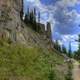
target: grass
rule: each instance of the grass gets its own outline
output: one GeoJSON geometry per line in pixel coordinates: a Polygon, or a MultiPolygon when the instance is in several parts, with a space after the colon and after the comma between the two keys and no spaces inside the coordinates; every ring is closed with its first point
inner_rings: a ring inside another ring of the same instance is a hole
{"type": "Polygon", "coordinates": [[[63,60],[64,59],[55,53],[51,52],[44,51],[46,52],[44,52],[42,48],[33,46],[34,47],[27,47],[27,49],[24,45],[16,44],[9,44],[5,42],[1,41],[0,42],[0,80],[50,80],[49,77],[51,73],[50,74],[51,69],[54,70],[54,75],[52,76],[56,75],[55,78],[55,80],[65,80],[60,77],[65,75],[61,75],[61,73],[60,72],[56,70],[56,66],[59,65],[60,65],[64,64],[63,60]],[[61,76],[58,75],[60,74],[61,76]],[[51,66],[52,64],[52,68],[51,66]]]}
{"type": "Polygon", "coordinates": [[[72,74],[73,66],[72,62],[71,62],[69,63],[68,64],[68,70],[67,74],[65,78],[67,79],[65,80],[73,80],[72,74]]]}

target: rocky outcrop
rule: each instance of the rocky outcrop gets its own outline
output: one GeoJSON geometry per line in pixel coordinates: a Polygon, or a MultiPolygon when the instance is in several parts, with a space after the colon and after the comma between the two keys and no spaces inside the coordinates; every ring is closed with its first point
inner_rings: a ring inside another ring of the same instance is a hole
{"type": "MultiPolygon", "coordinates": [[[[17,35],[14,34],[19,31],[20,31],[21,27],[21,21],[20,16],[20,12],[22,8],[22,4],[23,6],[22,1],[23,0],[0,0],[0,34],[1,36],[5,34],[6,34],[7,37],[11,38],[17,35]]],[[[15,40],[14,37],[13,39],[15,40]]]]}
{"type": "Polygon", "coordinates": [[[45,25],[43,24],[37,23],[41,26],[38,26],[41,28],[39,28],[41,33],[40,34],[39,36],[38,33],[36,35],[35,32],[27,28],[31,26],[26,27],[26,25],[21,21],[21,17],[20,13],[23,8],[23,0],[0,0],[0,38],[5,38],[6,39],[7,38],[11,40],[13,42],[18,42],[26,44],[28,44],[30,40],[30,44],[35,44],[36,43],[37,44],[43,42],[43,39],[47,40],[46,39],[48,35],[48,38],[50,38],[51,32],[50,24],[48,23],[47,27],[47,31],[45,31],[45,25]]]}

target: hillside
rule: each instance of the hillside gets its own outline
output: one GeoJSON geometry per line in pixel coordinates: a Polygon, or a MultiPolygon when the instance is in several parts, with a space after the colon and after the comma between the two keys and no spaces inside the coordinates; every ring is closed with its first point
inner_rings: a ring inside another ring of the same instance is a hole
{"type": "Polygon", "coordinates": [[[0,80],[66,80],[65,77],[67,73],[67,63],[64,63],[64,57],[62,56],[58,53],[52,49],[52,42],[51,44],[50,39],[46,38],[43,34],[40,34],[36,32],[29,27],[32,25],[27,25],[23,22],[21,21],[20,16],[20,12],[22,8],[22,0],[13,0],[15,1],[10,0],[0,0],[0,13],[1,11],[0,20],[0,80]],[[4,2],[6,1],[6,3],[4,2]]]}
{"type": "Polygon", "coordinates": [[[9,44],[4,41],[5,42],[1,41],[0,44],[1,48],[0,46],[0,80],[6,80],[4,79],[9,80],[50,80],[50,78],[48,77],[52,76],[57,79],[54,80],[66,80],[64,79],[67,67],[65,66],[68,66],[64,63],[64,59],[63,57],[59,55],[54,52],[45,50],[45,51],[44,53],[44,49],[39,47],[39,46],[26,47],[26,46],[19,44],[9,44]]]}
{"type": "Polygon", "coordinates": [[[50,80],[49,76],[51,76],[52,75],[53,77],[56,78],[55,80],[65,80],[65,77],[67,72],[67,64],[66,63],[64,63],[64,59],[63,56],[62,56],[54,51],[52,51],[52,49],[50,49],[49,45],[50,46],[49,43],[42,38],[42,36],[39,35],[40,35],[28,27],[25,24],[23,24],[26,27],[22,29],[22,31],[17,35],[19,38],[18,39],[21,40],[20,42],[16,42],[16,43],[11,43],[8,40],[4,39],[0,41],[0,45],[1,47],[0,47],[0,65],[1,67],[0,67],[0,80],[5,80],[6,78],[7,80],[15,80],[16,79],[16,80],[50,80]],[[19,37],[19,35],[22,35],[22,37],[21,36],[19,37]],[[24,39],[24,41],[22,41],[24,39]],[[22,41],[22,43],[20,43],[22,41]],[[28,35],[26,36],[26,35],[28,35]]]}

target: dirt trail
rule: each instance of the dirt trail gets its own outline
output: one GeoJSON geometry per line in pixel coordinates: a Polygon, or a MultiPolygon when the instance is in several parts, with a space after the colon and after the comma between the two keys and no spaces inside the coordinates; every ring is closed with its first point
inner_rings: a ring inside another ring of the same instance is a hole
{"type": "Polygon", "coordinates": [[[76,80],[80,80],[80,71],[79,62],[75,60],[73,62],[73,73],[72,71],[73,75],[73,79],[76,80]]]}

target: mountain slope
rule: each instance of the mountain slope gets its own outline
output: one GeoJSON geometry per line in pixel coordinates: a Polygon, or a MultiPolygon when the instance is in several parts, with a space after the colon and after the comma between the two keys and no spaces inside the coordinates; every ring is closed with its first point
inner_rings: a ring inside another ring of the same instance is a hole
{"type": "Polygon", "coordinates": [[[20,16],[20,12],[22,8],[22,0],[0,0],[0,13],[1,11],[0,20],[0,80],[65,80],[65,78],[67,71],[67,65],[68,64],[64,63],[64,57],[59,54],[52,49],[52,45],[50,41],[50,39],[48,39],[42,34],[40,34],[34,31],[30,28],[28,28],[32,25],[26,25],[21,21],[20,16]]]}
{"type": "Polygon", "coordinates": [[[4,41],[2,45],[2,41],[0,44],[1,48],[0,46],[0,79],[3,80],[7,79],[8,80],[16,80],[14,79],[19,80],[50,80],[50,78],[48,77],[52,76],[57,79],[54,80],[66,80],[64,79],[65,75],[66,71],[67,71],[66,64],[64,64],[64,58],[61,56],[60,56],[54,52],[45,50],[45,51],[44,53],[44,49],[39,47],[39,46],[26,47],[25,45],[17,44],[10,44],[10,45],[5,42],[4,41]]]}
{"type": "Polygon", "coordinates": [[[49,41],[48,41],[44,39],[43,40],[43,36],[37,33],[27,26],[22,22],[23,26],[25,27],[20,30],[22,31],[16,32],[17,41],[19,41],[14,43],[9,43],[8,40],[4,39],[0,41],[0,67],[1,65],[0,70],[0,79],[5,80],[3,79],[14,80],[16,79],[17,80],[52,80],[49,78],[55,78],[55,80],[65,80],[65,77],[67,73],[67,65],[68,64],[64,63],[64,57],[52,50],[50,47],[49,41]]]}

